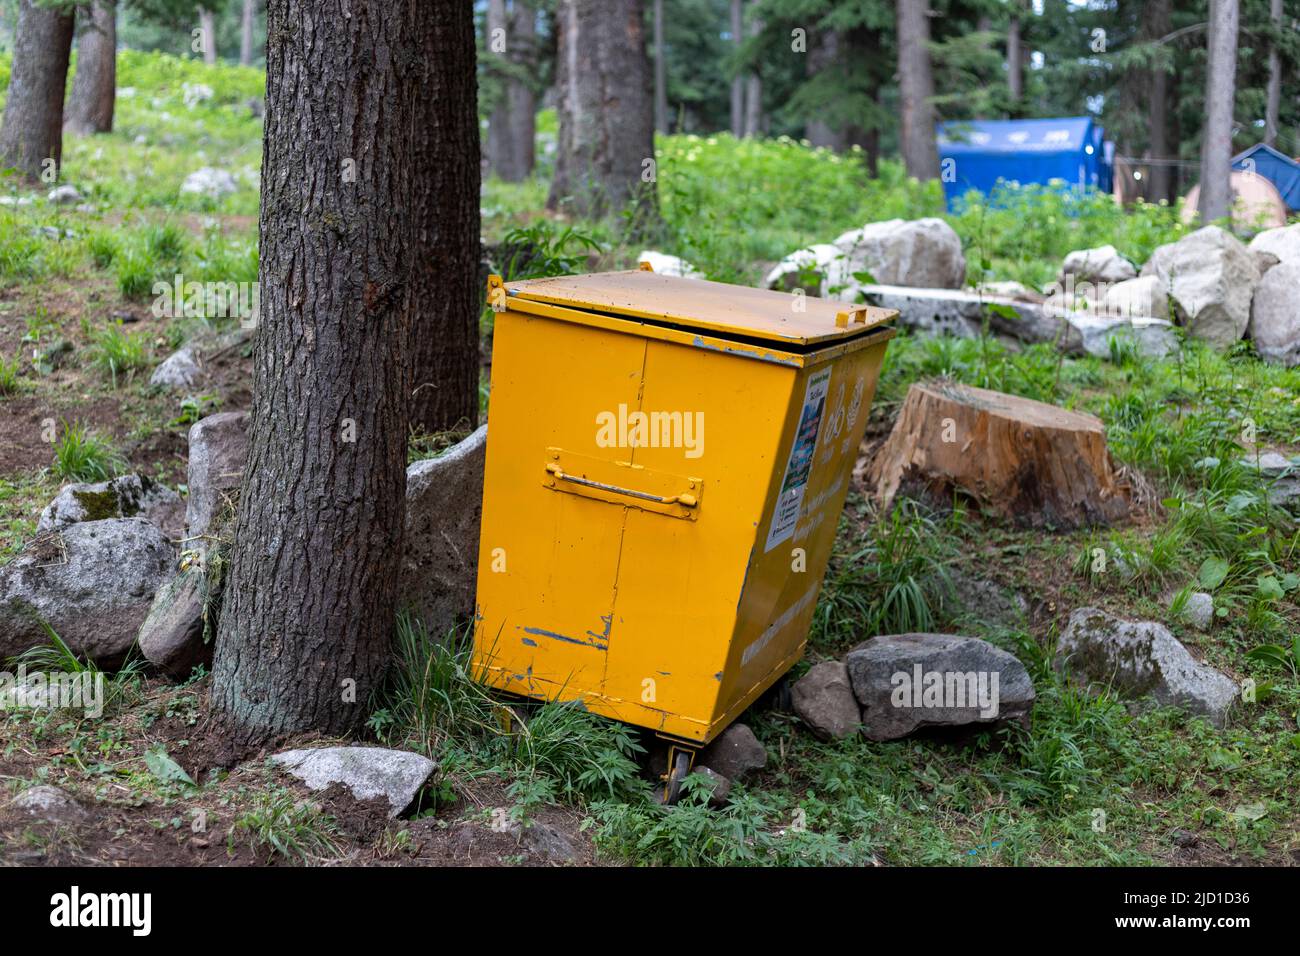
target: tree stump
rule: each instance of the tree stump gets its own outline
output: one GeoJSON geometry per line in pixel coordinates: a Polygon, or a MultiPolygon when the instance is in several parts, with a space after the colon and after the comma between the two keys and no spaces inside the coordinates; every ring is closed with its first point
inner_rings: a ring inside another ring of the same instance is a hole
{"type": "Polygon", "coordinates": [[[886,508],[899,492],[947,503],[957,491],[974,498],[985,508],[1022,525],[1063,529],[1111,523],[1128,515],[1129,487],[1117,480],[1108,451],[1102,422],[1095,416],[997,392],[942,381],[912,384],[893,430],[869,467],[866,479],[886,508]]]}

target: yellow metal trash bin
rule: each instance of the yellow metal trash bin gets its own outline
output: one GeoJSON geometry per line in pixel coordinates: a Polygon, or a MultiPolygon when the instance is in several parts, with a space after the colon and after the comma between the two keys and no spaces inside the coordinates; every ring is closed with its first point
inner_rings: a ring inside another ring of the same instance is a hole
{"type": "Polygon", "coordinates": [[[517,281],[489,280],[489,301],[496,309],[473,659],[479,679],[508,692],[544,700],[581,700],[590,711],[698,746],[711,740],[801,657],[884,355],[892,311],[746,287],[634,271],[517,281]]]}

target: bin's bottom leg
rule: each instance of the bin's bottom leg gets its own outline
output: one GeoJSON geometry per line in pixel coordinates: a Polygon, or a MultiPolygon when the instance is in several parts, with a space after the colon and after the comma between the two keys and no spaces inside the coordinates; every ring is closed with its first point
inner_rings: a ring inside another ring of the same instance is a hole
{"type": "Polygon", "coordinates": [[[693,749],[670,744],[668,753],[667,772],[660,777],[664,784],[661,793],[661,803],[670,806],[677,803],[680,797],[682,784],[692,769],[695,753],[693,749]]]}

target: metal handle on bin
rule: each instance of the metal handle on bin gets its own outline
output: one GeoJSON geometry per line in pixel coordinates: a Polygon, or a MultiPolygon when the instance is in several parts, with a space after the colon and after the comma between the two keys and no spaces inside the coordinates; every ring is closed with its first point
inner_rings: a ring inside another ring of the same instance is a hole
{"type": "Polygon", "coordinates": [[[838,312],[836,318],[836,324],[838,328],[847,328],[851,317],[856,324],[865,324],[867,316],[866,307],[859,307],[859,308],[838,312]]]}
{"type": "Polygon", "coordinates": [[[558,464],[552,462],[546,464],[546,470],[557,479],[593,488],[610,493],[623,495],[666,505],[678,505],[689,508],[695,507],[698,499],[693,495],[686,493],[666,497],[617,486],[567,474],[563,470],[558,464]]]}

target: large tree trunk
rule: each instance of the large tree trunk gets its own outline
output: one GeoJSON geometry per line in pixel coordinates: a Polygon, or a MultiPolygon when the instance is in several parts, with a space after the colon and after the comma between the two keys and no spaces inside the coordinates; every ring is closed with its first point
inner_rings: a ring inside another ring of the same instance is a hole
{"type": "Polygon", "coordinates": [[[94,0],[88,18],[83,18],[83,26],[77,38],[77,61],[72,88],[66,109],[65,126],[68,131],[81,135],[111,132],[114,118],[116,74],[116,0],[94,0]]]}
{"type": "Polygon", "coordinates": [[[215,19],[213,12],[206,8],[200,7],[198,11],[203,45],[203,59],[206,64],[213,65],[217,62],[217,53],[215,19]]]}
{"type": "MultiPolygon", "coordinates": [[[[1269,43],[1268,78],[1266,92],[1265,132],[1263,142],[1271,146],[1275,146],[1278,133],[1281,89],[1281,59],[1277,43],[1269,43]]],[[[1280,30],[1282,26],[1283,6],[1282,0],[1270,0],[1270,21],[1274,29],[1280,30]]]]}
{"type": "MultiPolygon", "coordinates": [[[[1172,203],[1176,197],[1174,185],[1173,167],[1167,163],[1175,158],[1170,151],[1168,98],[1169,94],[1169,72],[1158,67],[1148,73],[1148,113],[1149,157],[1157,161],[1151,165],[1146,193],[1152,201],[1158,202],[1162,199],[1172,203]]],[[[1170,0],[1147,0],[1143,8],[1144,26],[1143,32],[1147,40],[1157,40],[1169,34],[1171,25],[1170,0]]]]}
{"type": "Polygon", "coordinates": [[[934,94],[929,48],[930,30],[926,0],[897,0],[897,22],[901,124],[900,145],[908,174],[922,181],[939,178],[939,166],[932,99],[934,94]]]}
{"type": "Polygon", "coordinates": [[[645,47],[642,0],[560,0],[557,18],[558,32],[559,139],[556,168],[547,205],[554,210],[566,199],[566,208],[577,216],[593,218],[622,211],[629,202],[635,202],[633,232],[650,223],[657,215],[653,168],[654,142],[651,72],[645,47]]]}
{"type": "Polygon", "coordinates": [[[655,106],[655,126],[657,131],[664,134],[669,133],[668,103],[666,91],[666,70],[663,13],[663,0],[654,0],[653,14],[654,20],[654,52],[655,106]]]}
{"type": "Polygon", "coordinates": [[[531,70],[534,60],[535,10],[520,0],[514,0],[512,11],[507,9],[506,0],[490,0],[487,20],[489,58],[500,58],[507,65],[500,71],[503,87],[501,95],[489,119],[487,152],[489,169],[503,181],[518,182],[532,175],[535,147],[535,94],[531,84],[519,74],[531,70]],[[506,49],[497,52],[493,45],[497,36],[506,36],[506,49]]]}
{"type": "Polygon", "coordinates": [[[454,0],[441,0],[438,13],[424,16],[421,21],[418,85],[420,92],[415,119],[413,198],[408,207],[415,227],[408,305],[410,313],[413,384],[410,419],[412,428],[431,433],[459,426],[471,429],[477,425],[479,396],[479,319],[484,293],[484,279],[480,274],[480,153],[477,102],[476,48],[472,5],[454,0]]]}
{"type": "Polygon", "coordinates": [[[1204,224],[1231,214],[1230,176],[1238,19],[1238,0],[1211,0],[1208,42],[1208,59],[1206,75],[1206,110],[1202,144],[1200,193],[1199,211],[1204,224]]]}
{"type": "Polygon", "coordinates": [[[213,707],[239,749],[256,746],[288,733],[312,729],[339,735],[361,727],[369,699],[387,665],[394,629],[403,527],[409,389],[407,281],[412,254],[409,203],[416,166],[411,149],[416,106],[421,96],[414,35],[421,19],[454,14],[460,5],[447,0],[428,10],[416,0],[350,0],[348,16],[323,16],[313,0],[268,0],[267,99],[262,170],[260,320],[254,355],[254,398],[249,433],[250,446],[215,653],[212,692],[213,707]]]}
{"type": "Polygon", "coordinates": [[[240,64],[246,66],[252,64],[254,40],[254,24],[256,8],[256,0],[243,0],[241,27],[240,64]]]}
{"type": "Polygon", "coordinates": [[[74,26],[73,12],[33,4],[32,0],[20,0],[11,73],[3,120],[0,124],[0,168],[14,167],[32,181],[54,181],[61,159],[64,94],[74,26]]]}
{"type": "MultiPolygon", "coordinates": [[[[730,99],[730,117],[732,134],[738,138],[742,136],[744,131],[744,76],[738,72],[731,82],[730,99]]],[[[731,0],[730,9],[730,27],[733,44],[738,50],[743,40],[743,0],[731,0]]]]}
{"type": "Polygon", "coordinates": [[[880,503],[887,507],[897,494],[923,497],[939,504],[950,504],[955,493],[966,495],[1015,523],[1037,527],[1069,528],[1112,523],[1128,514],[1127,491],[1114,474],[1101,421],[1093,416],[998,392],[941,381],[911,385],[891,435],[875,455],[867,474],[880,503]]]}

